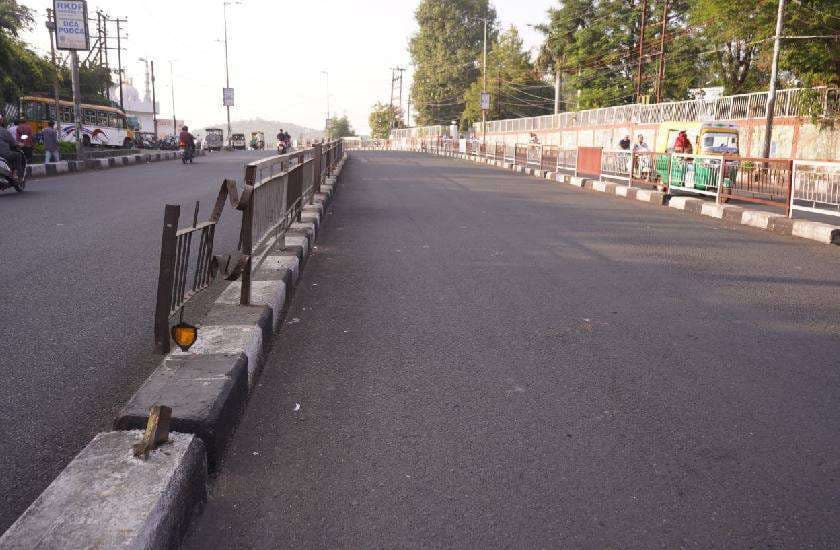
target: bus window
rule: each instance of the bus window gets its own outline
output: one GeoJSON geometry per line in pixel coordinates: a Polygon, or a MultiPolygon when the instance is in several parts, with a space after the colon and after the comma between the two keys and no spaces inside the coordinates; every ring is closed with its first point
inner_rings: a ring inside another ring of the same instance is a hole
{"type": "Polygon", "coordinates": [[[93,126],[97,124],[96,117],[96,111],[89,109],[83,109],[83,120],[85,125],[93,126]]]}
{"type": "Polygon", "coordinates": [[[69,106],[60,106],[61,122],[64,123],[70,123],[74,122],[73,108],[69,106]]]}
{"type": "Polygon", "coordinates": [[[40,121],[45,119],[45,107],[44,103],[32,101],[28,101],[23,104],[22,116],[27,120],[32,121],[40,121]]]}
{"type": "Polygon", "coordinates": [[[118,115],[114,113],[107,113],[108,121],[107,125],[112,128],[120,128],[120,121],[118,115]]]}
{"type": "Polygon", "coordinates": [[[97,119],[97,125],[101,127],[107,127],[109,124],[109,116],[108,112],[102,111],[96,111],[97,119]]]}

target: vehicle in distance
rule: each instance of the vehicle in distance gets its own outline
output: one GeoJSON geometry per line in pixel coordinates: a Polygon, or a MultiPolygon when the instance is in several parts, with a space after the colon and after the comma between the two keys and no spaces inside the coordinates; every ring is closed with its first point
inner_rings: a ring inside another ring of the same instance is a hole
{"type": "Polygon", "coordinates": [[[204,142],[204,146],[207,150],[214,151],[220,151],[224,144],[224,133],[222,129],[216,128],[205,128],[206,135],[204,142]]]}

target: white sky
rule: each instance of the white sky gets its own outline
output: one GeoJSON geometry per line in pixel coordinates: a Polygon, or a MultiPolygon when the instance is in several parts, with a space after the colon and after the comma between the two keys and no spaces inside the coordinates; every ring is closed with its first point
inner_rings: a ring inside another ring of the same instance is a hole
{"type": "MultiPolygon", "coordinates": [[[[331,113],[347,114],[358,133],[368,133],[367,117],[374,102],[390,100],[390,68],[398,65],[409,67],[408,40],[416,30],[414,11],[419,0],[243,0],[241,5],[229,6],[230,85],[236,89],[236,106],[232,111],[233,120],[256,118],[294,123],[313,128],[323,128],[326,112],[326,78],[320,71],[328,70],[331,113]]],[[[224,85],[223,0],[89,0],[89,13],[101,8],[112,16],[126,17],[123,63],[128,77],[133,78],[135,86],[143,93],[144,68],[137,58],[155,59],[158,100],[164,116],[171,115],[169,60],[174,60],[176,115],[195,128],[223,121],[225,117],[221,102],[221,89],[224,85]]],[[[517,25],[528,48],[538,48],[541,35],[527,26],[545,21],[547,8],[558,2],[550,0],[493,0],[503,26],[517,25]]],[[[21,0],[38,13],[37,26],[23,37],[41,52],[49,52],[49,36],[43,24],[52,0],[21,0]]],[[[405,98],[410,84],[410,70],[406,72],[405,98]]],[[[111,62],[116,67],[116,52],[111,53],[111,62]]]]}

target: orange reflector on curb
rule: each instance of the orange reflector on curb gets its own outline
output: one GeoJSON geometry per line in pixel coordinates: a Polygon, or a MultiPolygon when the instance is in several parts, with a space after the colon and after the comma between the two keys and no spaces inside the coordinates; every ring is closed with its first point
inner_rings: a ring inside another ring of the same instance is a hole
{"type": "Polygon", "coordinates": [[[187,352],[197,339],[198,329],[194,326],[181,322],[173,327],[171,331],[172,338],[182,351],[187,352]]]}

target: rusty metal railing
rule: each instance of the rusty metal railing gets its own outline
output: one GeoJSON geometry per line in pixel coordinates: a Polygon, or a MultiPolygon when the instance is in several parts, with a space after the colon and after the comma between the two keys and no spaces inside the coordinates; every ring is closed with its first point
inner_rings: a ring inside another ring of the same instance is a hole
{"type": "Polygon", "coordinates": [[[208,288],[221,272],[229,280],[241,279],[240,304],[250,304],[252,271],[275,245],[283,248],[285,234],[294,222],[299,220],[303,206],[312,202],[326,176],[332,173],[344,153],[343,141],[337,140],[294,153],[270,157],[247,165],[245,169],[245,185],[240,198],[235,180],[225,180],[221,187],[212,213],[208,221],[198,222],[199,206],[196,202],[191,225],[179,230],[181,206],[168,204],[165,209],[156,305],[154,334],[156,351],[163,354],[170,352],[170,321],[195,295],[208,288]],[[227,201],[242,214],[238,250],[225,259],[213,255],[216,227],[227,201]]]}
{"type": "Polygon", "coordinates": [[[240,199],[235,181],[225,180],[222,184],[213,210],[208,221],[198,222],[200,203],[196,202],[191,225],[180,230],[180,205],[166,205],[164,215],[154,328],[155,348],[158,353],[168,353],[170,349],[170,321],[177,313],[183,315],[183,308],[191,298],[208,287],[214,281],[220,268],[218,259],[214,254],[215,230],[227,199],[235,209],[242,211],[251,198],[247,189],[240,199]]]}

